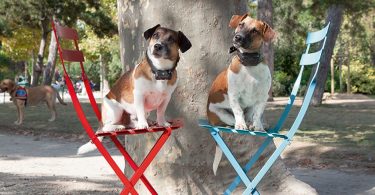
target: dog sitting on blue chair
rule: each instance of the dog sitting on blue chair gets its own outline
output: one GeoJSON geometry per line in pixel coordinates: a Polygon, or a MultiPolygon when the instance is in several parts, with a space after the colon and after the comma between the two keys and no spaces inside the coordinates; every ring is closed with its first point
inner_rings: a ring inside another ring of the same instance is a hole
{"type": "MultiPolygon", "coordinates": [[[[233,38],[233,45],[228,52],[236,54],[232,58],[231,62],[228,67],[217,76],[212,85],[209,95],[207,105],[207,117],[210,124],[216,126],[234,126],[235,129],[247,129],[259,131],[265,131],[261,119],[268,97],[268,93],[270,89],[272,80],[270,70],[261,53],[261,47],[264,42],[270,42],[274,38],[275,33],[271,27],[266,23],[252,18],[246,14],[244,15],[236,15],[232,16],[229,26],[235,29],[235,34],[233,38]]],[[[219,147],[216,147],[215,159],[213,167],[215,174],[221,158],[222,152],[219,147]]]]}

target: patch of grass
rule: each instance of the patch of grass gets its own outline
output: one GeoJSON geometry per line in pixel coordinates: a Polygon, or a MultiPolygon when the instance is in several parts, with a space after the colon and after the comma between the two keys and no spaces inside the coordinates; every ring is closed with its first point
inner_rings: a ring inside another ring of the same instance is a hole
{"type": "MultiPolygon", "coordinates": [[[[324,104],[319,107],[310,107],[300,127],[296,134],[295,139],[298,140],[317,143],[325,145],[343,147],[350,147],[367,149],[371,150],[375,150],[375,104],[374,100],[369,102],[344,103],[336,104],[324,104]]],[[[267,108],[265,114],[266,120],[271,126],[276,123],[284,108],[272,106],[267,108]]],[[[285,132],[292,124],[299,111],[299,107],[295,106],[291,111],[288,119],[287,119],[282,132],[285,132]]]]}
{"type": "MultiPolygon", "coordinates": [[[[17,113],[16,106],[11,103],[7,103],[5,104],[0,104],[0,119],[0,129],[5,131],[13,129],[31,131],[38,134],[49,133],[76,134],[80,135],[84,133],[84,130],[78,118],[73,106],[70,102],[66,107],[57,103],[56,105],[57,113],[57,119],[53,122],[48,121],[51,115],[46,105],[33,106],[27,107],[25,111],[25,115],[24,120],[22,125],[17,126],[12,123],[17,120],[17,113]]],[[[95,114],[93,112],[89,103],[82,103],[82,107],[87,115],[87,118],[95,131],[98,126],[95,114]]]]}

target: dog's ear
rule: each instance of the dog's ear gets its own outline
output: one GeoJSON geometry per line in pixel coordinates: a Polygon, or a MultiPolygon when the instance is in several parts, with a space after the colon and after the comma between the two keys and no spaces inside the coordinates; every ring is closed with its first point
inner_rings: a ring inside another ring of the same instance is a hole
{"type": "Polygon", "coordinates": [[[183,53],[190,49],[192,45],[188,38],[182,33],[184,32],[178,31],[178,44],[182,53],[183,53]]]}
{"type": "Polygon", "coordinates": [[[275,32],[268,24],[263,22],[263,28],[262,32],[263,36],[263,40],[266,42],[272,41],[274,38],[276,33],[275,32]]]}
{"type": "Polygon", "coordinates": [[[160,27],[160,24],[157,24],[157,25],[149,29],[144,32],[144,37],[147,41],[150,37],[152,37],[153,34],[158,27],[160,27]]]}
{"type": "Polygon", "coordinates": [[[236,28],[240,22],[248,16],[248,14],[243,14],[245,15],[233,15],[230,21],[229,26],[229,27],[234,28],[236,28]]]}

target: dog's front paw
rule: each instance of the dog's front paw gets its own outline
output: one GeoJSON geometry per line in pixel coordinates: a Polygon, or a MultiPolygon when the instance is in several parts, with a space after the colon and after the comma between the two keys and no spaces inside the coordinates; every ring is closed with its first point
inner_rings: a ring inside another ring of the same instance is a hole
{"type": "Polygon", "coordinates": [[[264,131],[264,128],[261,122],[257,123],[254,123],[254,125],[252,129],[256,131],[264,131]]]}
{"type": "Polygon", "coordinates": [[[168,122],[164,121],[165,122],[158,122],[158,123],[159,126],[168,127],[172,125],[168,122]]]}
{"type": "Polygon", "coordinates": [[[138,129],[147,129],[149,126],[147,122],[148,121],[138,121],[136,127],[138,129]]]}
{"type": "Polygon", "coordinates": [[[17,125],[21,125],[21,122],[17,121],[15,121],[14,124],[17,125]]]}
{"type": "Polygon", "coordinates": [[[236,123],[235,125],[235,129],[239,129],[243,130],[247,129],[247,127],[246,123],[236,123]]]}
{"type": "Polygon", "coordinates": [[[125,129],[125,126],[123,125],[117,125],[108,124],[104,125],[101,129],[101,131],[106,132],[117,131],[115,130],[125,129]]]}

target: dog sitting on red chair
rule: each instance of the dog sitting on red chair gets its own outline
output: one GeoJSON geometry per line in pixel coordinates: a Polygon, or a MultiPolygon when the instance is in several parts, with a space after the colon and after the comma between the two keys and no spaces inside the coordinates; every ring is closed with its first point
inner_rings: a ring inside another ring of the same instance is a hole
{"type": "MultiPolygon", "coordinates": [[[[156,25],[155,27],[151,28],[144,32],[144,38],[148,41],[148,45],[145,56],[135,68],[127,72],[118,79],[113,86],[108,94],[104,97],[102,107],[102,124],[99,131],[112,131],[117,129],[130,128],[145,129],[149,127],[147,119],[151,111],[156,110],[158,125],[166,127],[171,125],[166,120],[164,115],[172,94],[177,86],[178,77],[176,68],[179,61],[179,50],[183,53],[191,48],[191,44],[187,37],[180,31],[176,31],[156,25]]],[[[96,149],[93,143],[89,142],[78,149],[78,154],[86,153],[96,149]]]]}

